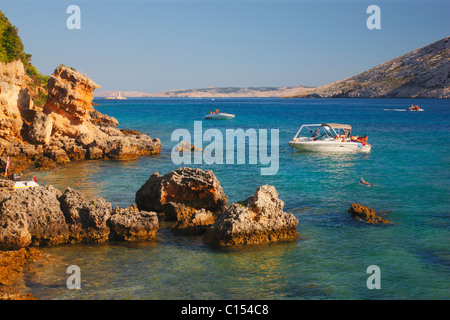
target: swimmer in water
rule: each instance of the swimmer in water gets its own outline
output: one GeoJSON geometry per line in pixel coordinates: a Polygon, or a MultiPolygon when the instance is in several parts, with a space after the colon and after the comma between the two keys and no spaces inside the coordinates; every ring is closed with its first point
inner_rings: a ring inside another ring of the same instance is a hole
{"type": "Polygon", "coordinates": [[[360,184],[370,185],[370,183],[365,181],[362,177],[360,180],[360,184]]]}

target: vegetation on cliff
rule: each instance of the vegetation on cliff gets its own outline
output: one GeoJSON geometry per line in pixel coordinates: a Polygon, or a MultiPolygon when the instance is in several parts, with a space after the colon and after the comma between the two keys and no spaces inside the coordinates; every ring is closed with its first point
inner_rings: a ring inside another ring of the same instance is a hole
{"type": "Polygon", "coordinates": [[[7,17],[0,11],[0,62],[8,63],[17,60],[21,61],[27,74],[32,80],[30,84],[30,92],[35,92],[32,97],[37,106],[41,107],[45,103],[46,95],[43,90],[37,90],[38,87],[47,87],[48,76],[42,75],[31,62],[31,54],[25,53],[24,50],[24,46],[18,32],[18,28],[12,25],[7,17]]]}

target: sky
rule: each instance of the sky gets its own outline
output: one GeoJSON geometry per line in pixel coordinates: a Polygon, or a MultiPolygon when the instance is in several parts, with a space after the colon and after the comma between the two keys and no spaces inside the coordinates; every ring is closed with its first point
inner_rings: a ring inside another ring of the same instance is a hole
{"type": "Polygon", "coordinates": [[[167,90],[218,87],[290,86],[296,85],[319,86],[355,75],[381,63],[419,48],[450,35],[450,0],[388,0],[384,1],[348,0],[129,0],[0,0],[0,9],[18,29],[27,53],[32,54],[32,62],[42,74],[50,75],[59,64],[65,64],[87,75],[105,90],[137,91],[151,93],[167,90]],[[371,14],[366,12],[369,5],[379,5],[381,29],[369,29],[366,23],[371,14]],[[66,9],[72,4],[80,8],[80,29],[69,29],[66,24],[71,15],[66,9]]]}

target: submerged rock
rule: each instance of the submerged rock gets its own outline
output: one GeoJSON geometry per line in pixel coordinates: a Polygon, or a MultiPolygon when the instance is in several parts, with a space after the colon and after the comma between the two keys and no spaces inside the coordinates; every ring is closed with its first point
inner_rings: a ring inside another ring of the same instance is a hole
{"type": "Polygon", "coordinates": [[[36,262],[42,263],[43,257],[43,253],[35,248],[20,248],[22,249],[11,251],[0,251],[0,300],[36,300],[36,298],[30,293],[23,292],[23,283],[25,282],[23,272],[31,267],[36,262]]]}
{"type": "Polygon", "coordinates": [[[203,237],[204,242],[222,247],[269,243],[272,242],[294,240],[299,236],[296,229],[298,221],[292,213],[283,212],[284,202],[278,198],[278,194],[274,186],[265,185],[258,188],[253,196],[250,197],[241,203],[233,203],[227,207],[223,213],[219,215],[215,223],[210,226],[203,237]]]}
{"type": "Polygon", "coordinates": [[[352,203],[350,209],[349,207],[348,212],[351,214],[352,218],[372,224],[388,224],[391,222],[388,220],[386,220],[379,217],[374,210],[369,207],[365,206],[361,204],[352,203]]]}
{"type": "Polygon", "coordinates": [[[158,173],[154,173],[150,177],[141,187],[137,192],[135,200],[137,205],[140,210],[161,212],[167,213],[170,217],[183,218],[201,209],[205,209],[217,214],[223,211],[229,201],[214,173],[210,170],[204,170],[193,168],[180,168],[163,176],[158,173]],[[186,214],[187,210],[191,213],[186,214]]]}

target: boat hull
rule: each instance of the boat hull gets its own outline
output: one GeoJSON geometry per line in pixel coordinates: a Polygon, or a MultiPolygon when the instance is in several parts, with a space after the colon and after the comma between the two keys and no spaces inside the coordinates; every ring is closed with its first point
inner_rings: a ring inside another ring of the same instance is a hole
{"type": "Polygon", "coordinates": [[[34,181],[16,181],[15,184],[14,188],[16,189],[20,189],[34,187],[40,186],[34,181]]]}
{"type": "Polygon", "coordinates": [[[236,116],[232,114],[220,113],[218,114],[209,114],[204,117],[206,119],[223,120],[229,120],[234,118],[236,116]]]}
{"type": "Polygon", "coordinates": [[[355,142],[350,142],[328,141],[290,141],[289,144],[293,147],[300,151],[313,152],[368,152],[371,150],[371,146],[367,144],[363,146],[361,143],[355,142]]]}

